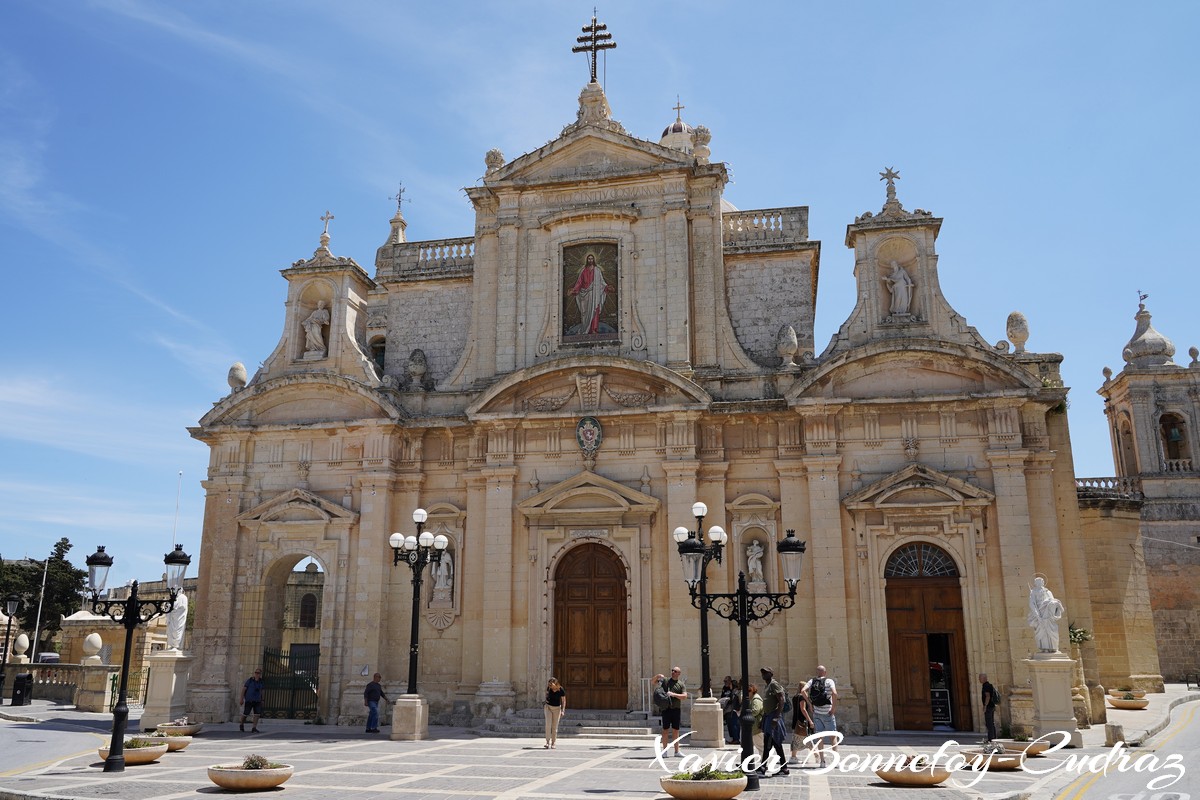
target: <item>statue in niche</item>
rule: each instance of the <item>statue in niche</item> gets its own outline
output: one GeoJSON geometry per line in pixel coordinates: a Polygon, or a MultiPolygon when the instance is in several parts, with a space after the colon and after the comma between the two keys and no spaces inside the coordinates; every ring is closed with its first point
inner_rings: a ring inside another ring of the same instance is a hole
{"type": "Polygon", "coordinates": [[[323,326],[330,324],[330,315],[326,307],[326,301],[318,301],[317,308],[302,322],[306,338],[305,353],[324,353],[326,349],[323,326]]]}
{"type": "Polygon", "coordinates": [[[1051,653],[1059,651],[1059,621],[1065,612],[1062,604],[1045,585],[1044,577],[1036,577],[1029,598],[1029,609],[1026,622],[1034,629],[1035,639],[1038,651],[1051,653]]]}
{"type": "Polygon", "coordinates": [[[167,616],[167,650],[181,650],[188,612],[188,600],[186,595],[181,589],[177,594],[172,609],[167,616]]]}
{"type": "Polygon", "coordinates": [[[890,314],[895,315],[905,315],[909,314],[915,283],[905,270],[895,259],[890,262],[892,270],[891,274],[883,277],[891,295],[890,314]]]}
{"type": "Polygon", "coordinates": [[[441,592],[445,592],[445,598],[449,600],[449,592],[453,587],[453,575],[454,569],[453,558],[448,549],[442,553],[440,561],[433,565],[433,570],[434,588],[435,594],[441,592]]]}
{"type": "Polygon", "coordinates": [[[746,549],[747,569],[747,581],[761,583],[765,582],[765,577],[763,571],[762,559],[764,554],[764,547],[756,540],[752,540],[746,549]]]}

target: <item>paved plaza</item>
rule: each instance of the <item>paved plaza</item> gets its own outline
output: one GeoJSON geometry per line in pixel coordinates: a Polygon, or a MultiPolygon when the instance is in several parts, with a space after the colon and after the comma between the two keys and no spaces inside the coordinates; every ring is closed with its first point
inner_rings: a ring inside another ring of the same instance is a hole
{"type": "MultiPolygon", "coordinates": [[[[357,800],[448,800],[488,798],[653,800],[666,797],[657,783],[663,771],[651,740],[561,738],[556,750],[544,750],[540,739],[482,738],[462,728],[431,727],[431,739],[419,742],[390,741],[386,726],[381,735],[365,735],[357,728],[307,725],[299,722],[264,720],[260,734],[240,733],[235,724],[208,725],[187,749],[168,754],[152,765],[130,766],[121,774],[104,774],[95,748],[107,744],[107,715],[81,713],[38,700],[32,707],[0,709],[0,798],[120,798],[124,800],[166,800],[221,792],[206,779],[207,765],[233,763],[254,752],[295,767],[295,775],[277,792],[295,800],[350,798],[357,800]]],[[[832,772],[824,774],[793,766],[791,776],[762,779],[760,791],[744,795],[762,800],[793,798],[800,800],[891,800],[896,790],[869,772],[832,772]]],[[[958,785],[906,791],[906,798],[925,799],[1049,797],[1079,776],[1051,770],[1054,756],[1036,760],[1037,768],[1049,774],[989,772],[968,789],[965,785],[979,776],[966,769],[955,775],[958,785]]],[[[1200,699],[1200,694],[1171,685],[1165,695],[1155,695],[1147,712],[1110,712],[1110,721],[1122,725],[1130,742],[1139,741],[1168,726],[1171,707],[1200,699]]],[[[912,753],[933,754],[945,739],[945,735],[896,733],[849,739],[842,746],[843,757],[912,753]]],[[[1084,753],[1104,753],[1104,727],[1084,730],[1084,753]]],[[[959,734],[958,741],[972,745],[979,739],[959,734]]],[[[708,756],[714,751],[685,748],[685,752],[708,756]]],[[[736,756],[736,748],[726,748],[722,757],[736,756]]],[[[675,768],[680,760],[666,757],[666,764],[675,768]]]]}

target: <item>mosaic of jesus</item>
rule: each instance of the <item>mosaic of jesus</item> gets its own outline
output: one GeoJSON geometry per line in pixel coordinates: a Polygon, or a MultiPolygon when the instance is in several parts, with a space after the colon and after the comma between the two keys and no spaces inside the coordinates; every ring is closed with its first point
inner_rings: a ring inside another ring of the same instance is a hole
{"type": "Polygon", "coordinates": [[[618,334],[617,249],[616,244],[598,244],[594,243],[563,248],[563,341],[570,342],[616,339],[618,334]]]}

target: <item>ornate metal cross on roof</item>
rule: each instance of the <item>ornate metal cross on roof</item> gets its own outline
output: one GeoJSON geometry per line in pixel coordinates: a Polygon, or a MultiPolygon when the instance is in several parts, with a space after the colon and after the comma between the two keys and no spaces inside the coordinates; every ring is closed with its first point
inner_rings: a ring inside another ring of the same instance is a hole
{"type": "Polygon", "coordinates": [[[397,205],[397,213],[401,213],[401,204],[406,201],[403,196],[405,192],[404,186],[400,182],[396,195],[387,199],[396,201],[397,205]]]}
{"type": "Polygon", "coordinates": [[[677,94],[677,105],[672,109],[677,111],[677,121],[681,121],[681,111],[686,107],[681,104],[680,100],[677,94]]]}
{"type": "Polygon", "coordinates": [[[582,32],[587,35],[577,37],[578,45],[572,48],[573,53],[588,53],[590,64],[590,79],[592,83],[596,83],[597,69],[597,54],[599,50],[611,49],[616,47],[616,43],[611,41],[612,35],[604,32],[608,27],[604,24],[597,24],[597,18],[594,13],[590,25],[582,27],[582,32]]]}
{"type": "Polygon", "coordinates": [[[328,227],[329,221],[335,219],[334,215],[333,215],[327,210],[324,215],[320,218],[324,223],[324,227],[323,234],[328,235],[328,227]]]}

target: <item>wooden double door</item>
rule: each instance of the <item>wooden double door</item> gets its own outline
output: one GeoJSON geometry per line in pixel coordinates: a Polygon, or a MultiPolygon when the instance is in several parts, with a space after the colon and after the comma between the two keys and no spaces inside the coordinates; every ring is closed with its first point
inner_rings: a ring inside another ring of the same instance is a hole
{"type": "Polygon", "coordinates": [[[589,543],[577,546],[562,559],[555,573],[554,654],[554,671],[567,692],[569,708],[626,709],[628,702],[628,656],[626,572],[620,557],[603,545],[589,543]]]}
{"type": "Polygon", "coordinates": [[[971,682],[967,670],[964,619],[959,581],[955,578],[887,578],[886,590],[888,633],[890,654],[894,723],[896,730],[933,730],[935,726],[948,726],[956,730],[972,730],[971,682]]]}

